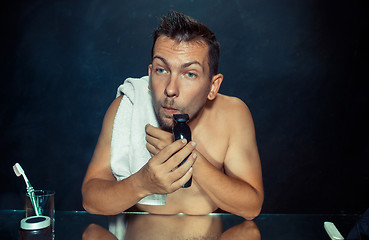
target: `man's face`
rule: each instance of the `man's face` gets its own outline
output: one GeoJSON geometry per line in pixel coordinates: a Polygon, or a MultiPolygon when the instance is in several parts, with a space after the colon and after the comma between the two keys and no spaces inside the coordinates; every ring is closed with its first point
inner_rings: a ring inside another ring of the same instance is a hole
{"type": "Polygon", "coordinates": [[[210,88],[208,57],[208,47],[205,43],[199,42],[178,42],[162,35],[157,40],[154,46],[152,65],[149,66],[150,87],[152,94],[155,112],[160,125],[164,129],[170,131],[174,124],[173,114],[189,114],[190,121],[194,119],[201,111],[206,103],[210,88]]]}

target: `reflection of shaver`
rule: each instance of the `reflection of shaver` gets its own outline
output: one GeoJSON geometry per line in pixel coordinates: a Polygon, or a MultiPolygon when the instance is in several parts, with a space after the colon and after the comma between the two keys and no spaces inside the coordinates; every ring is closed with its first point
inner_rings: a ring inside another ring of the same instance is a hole
{"type": "MultiPolygon", "coordinates": [[[[189,118],[188,114],[173,114],[173,117],[176,122],[176,123],[172,130],[173,131],[174,141],[178,140],[179,139],[187,139],[187,143],[191,141],[191,131],[189,127],[186,122],[190,119],[189,118]]],[[[187,188],[191,186],[192,180],[192,176],[187,183],[182,186],[183,188],[187,188]]],[[[187,160],[188,156],[180,163],[179,167],[181,165],[187,160]]]]}

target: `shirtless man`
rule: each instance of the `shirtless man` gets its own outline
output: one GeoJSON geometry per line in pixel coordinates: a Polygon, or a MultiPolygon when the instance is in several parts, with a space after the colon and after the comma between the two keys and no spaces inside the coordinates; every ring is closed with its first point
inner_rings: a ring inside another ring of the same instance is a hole
{"type": "Polygon", "coordinates": [[[110,162],[110,151],[113,122],[122,97],[116,98],[107,111],[97,145],[82,186],[83,206],[89,212],[95,214],[113,215],[124,211],[133,206],[137,206],[140,210],[158,214],[174,214],[181,213],[193,215],[202,215],[210,213],[219,208],[250,220],[254,218],[260,213],[263,201],[263,191],[261,167],[255,136],[254,125],[249,109],[240,99],[223,95],[218,93],[223,77],[217,70],[219,55],[219,47],[214,34],[203,25],[180,13],[172,12],[162,20],[161,26],[155,31],[152,53],[152,63],[148,68],[149,82],[155,113],[161,128],[146,125],[146,147],[152,157],[139,171],[118,182],[112,173],[110,162]],[[173,142],[171,129],[174,124],[172,114],[187,113],[190,117],[189,125],[192,133],[192,142],[180,140],[173,142]],[[137,204],[141,199],[152,194],[168,194],[166,205],[151,205],[137,204]],[[192,176],[192,186],[188,188],[180,188],[192,176]],[[177,166],[190,154],[185,164],[177,166]]]}

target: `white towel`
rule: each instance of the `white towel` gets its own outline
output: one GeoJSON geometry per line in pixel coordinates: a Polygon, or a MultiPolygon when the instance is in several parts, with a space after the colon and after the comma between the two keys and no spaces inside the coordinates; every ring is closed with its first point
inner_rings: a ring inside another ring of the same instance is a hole
{"type": "MultiPolygon", "coordinates": [[[[130,78],[126,79],[122,85],[120,85],[117,91],[117,97],[124,94],[121,102],[116,114],[114,122],[111,143],[111,169],[118,182],[119,181],[126,178],[140,170],[148,161],[151,157],[149,152],[146,147],[145,132],[145,125],[150,124],[157,127],[158,124],[152,103],[151,91],[148,89],[149,81],[148,75],[138,79],[130,78]]],[[[139,201],[140,204],[155,205],[165,205],[166,201],[167,195],[155,194],[145,197],[139,201]]]]}

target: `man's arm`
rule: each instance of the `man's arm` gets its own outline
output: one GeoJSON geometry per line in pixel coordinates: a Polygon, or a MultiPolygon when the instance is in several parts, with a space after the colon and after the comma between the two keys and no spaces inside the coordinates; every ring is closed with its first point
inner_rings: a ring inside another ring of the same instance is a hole
{"type": "Polygon", "coordinates": [[[253,121],[250,113],[246,105],[241,100],[235,100],[230,109],[227,121],[230,133],[229,145],[224,162],[224,168],[225,174],[216,168],[210,163],[198,151],[198,158],[194,166],[194,172],[193,177],[200,186],[209,196],[219,208],[243,217],[246,219],[251,220],[260,213],[263,201],[263,189],[261,167],[259,156],[257,148],[253,121]]]}
{"type": "Polygon", "coordinates": [[[141,168],[138,172],[121,181],[117,181],[112,173],[110,165],[110,145],[114,120],[118,108],[122,97],[119,97],[113,101],[105,116],[101,132],[91,161],[82,185],[83,207],[89,212],[93,214],[112,215],[118,214],[134,205],[141,199],[146,196],[153,194],[165,194],[170,193],[180,188],[192,175],[192,166],[195,160],[194,156],[185,164],[178,168],[177,167],[182,160],[192,152],[195,146],[179,140],[167,146],[159,153],[150,159],[148,163],[141,168]]]}
{"type": "Polygon", "coordinates": [[[144,196],[138,191],[139,189],[134,187],[135,182],[134,180],[135,176],[132,176],[119,182],[117,182],[111,171],[110,162],[110,145],[112,133],[113,122],[122,97],[115,99],[107,111],[105,115],[101,132],[91,161],[88,168],[82,185],[83,207],[89,212],[93,214],[103,214],[105,215],[116,214],[134,205],[144,196]]]}

